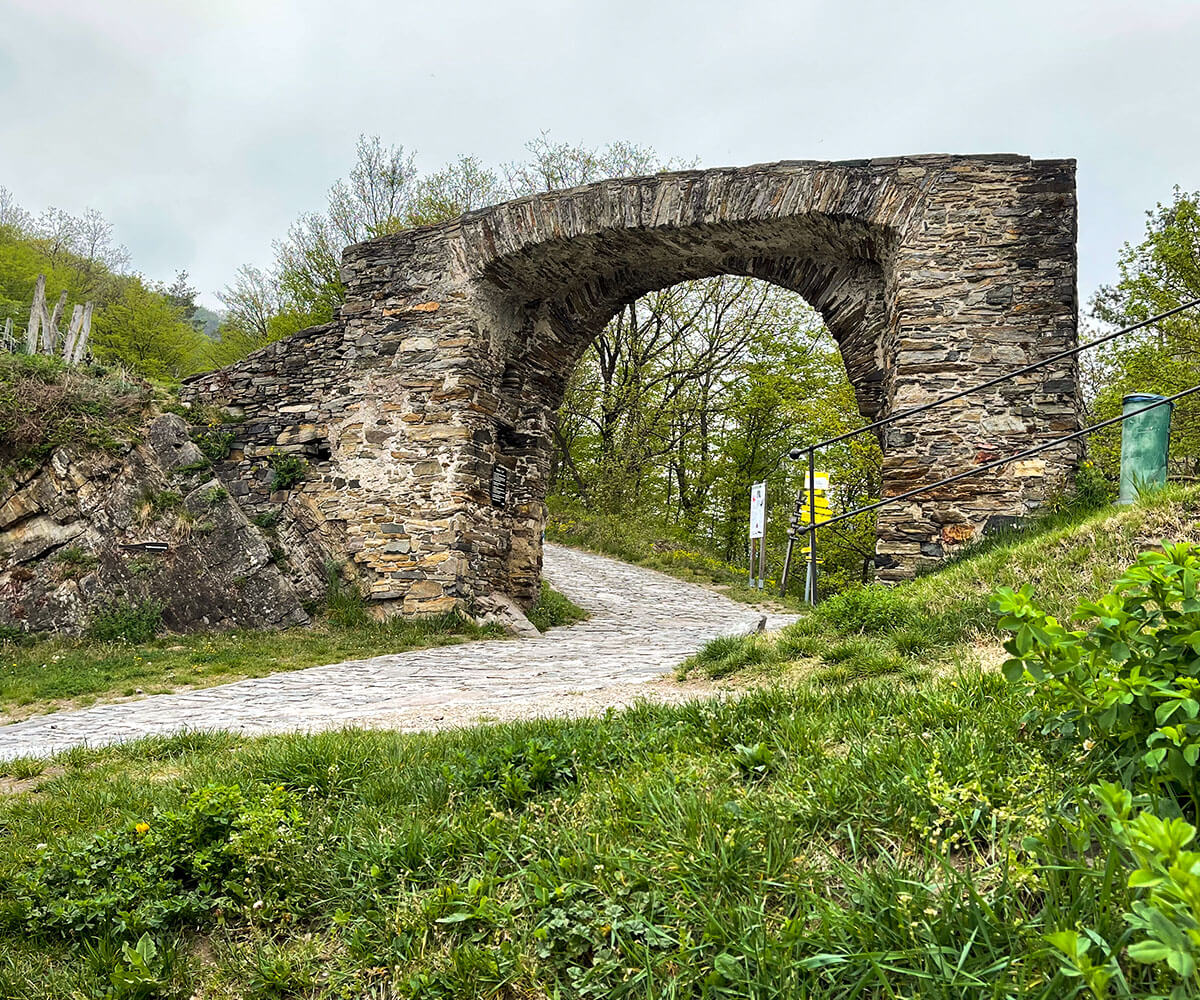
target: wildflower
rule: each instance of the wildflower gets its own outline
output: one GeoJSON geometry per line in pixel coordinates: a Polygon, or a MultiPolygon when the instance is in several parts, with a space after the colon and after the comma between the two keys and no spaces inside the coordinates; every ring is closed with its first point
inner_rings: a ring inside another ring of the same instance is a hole
{"type": "Polygon", "coordinates": [[[261,910],[264,906],[264,901],[261,899],[257,899],[252,905],[252,910],[261,910]]]}
{"type": "Polygon", "coordinates": [[[150,828],[149,824],[145,822],[138,822],[134,828],[136,833],[140,835],[148,832],[150,828]]]}

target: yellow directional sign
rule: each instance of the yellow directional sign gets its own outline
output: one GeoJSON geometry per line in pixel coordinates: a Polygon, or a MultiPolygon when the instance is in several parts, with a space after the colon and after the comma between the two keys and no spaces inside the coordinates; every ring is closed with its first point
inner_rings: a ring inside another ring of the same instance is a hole
{"type": "MultiPolygon", "coordinates": [[[[830,520],[833,516],[827,495],[829,478],[827,473],[819,472],[814,476],[813,505],[813,514],[818,525],[830,520]]],[[[807,477],[797,497],[795,512],[791,519],[793,525],[799,524],[806,525],[810,523],[809,493],[807,477]]]]}

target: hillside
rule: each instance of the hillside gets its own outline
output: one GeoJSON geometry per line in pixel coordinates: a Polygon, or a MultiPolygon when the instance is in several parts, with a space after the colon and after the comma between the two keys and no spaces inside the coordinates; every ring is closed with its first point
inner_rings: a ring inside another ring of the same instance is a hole
{"type": "Polygon", "coordinates": [[[226,997],[347,996],[1044,997],[1070,996],[1082,980],[1113,982],[1116,997],[1166,993],[1179,977],[1151,959],[1126,956],[1138,938],[1126,917],[1141,890],[1126,888],[1123,851],[1086,789],[1114,772],[1110,752],[1033,737],[1025,723],[1031,697],[987,662],[996,637],[984,604],[995,585],[1031,580],[1054,607],[1100,592],[1141,547],[1162,536],[1191,537],[1200,494],[1164,493],[1139,508],[1088,515],[991,548],[904,587],[833,599],[817,614],[765,642],[740,665],[762,670],[772,656],[783,684],[748,688],[740,698],[638,708],[589,720],[496,725],[426,736],[356,731],[247,740],[224,734],[191,734],[7,765],[11,795],[0,805],[0,930],[0,996],[91,995],[123,977],[152,984],[143,995],[226,997]]]}
{"type": "Polygon", "coordinates": [[[710,677],[722,677],[741,671],[790,678],[806,676],[828,681],[899,672],[919,680],[937,665],[973,662],[983,653],[995,661],[1002,655],[988,599],[999,588],[1030,584],[1048,612],[1066,619],[1079,601],[1096,598],[1143,551],[1164,540],[1189,541],[1199,540],[1200,489],[1171,487],[1127,509],[1108,505],[1094,512],[1066,513],[1048,518],[1025,533],[993,539],[976,546],[935,572],[891,589],[879,587],[848,591],[824,600],[815,612],[779,636],[717,641],[680,669],[685,674],[697,669],[710,677]]]}

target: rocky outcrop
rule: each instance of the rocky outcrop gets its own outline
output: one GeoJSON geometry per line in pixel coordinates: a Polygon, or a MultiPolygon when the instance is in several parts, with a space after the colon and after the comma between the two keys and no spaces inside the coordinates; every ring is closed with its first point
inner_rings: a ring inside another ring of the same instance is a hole
{"type": "Polygon", "coordinates": [[[100,608],[114,604],[158,603],[166,628],[179,631],[240,626],[267,628],[308,623],[306,604],[321,596],[323,573],[321,554],[287,539],[295,536],[291,518],[281,513],[273,521],[252,522],[235,497],[213,475],[182,418],[165,413],[149,421],[140,442],[117,454],[60,448],[39,468],[0,488],[0,625],[28,632],[77,631],[85,628],[100,608]]]}

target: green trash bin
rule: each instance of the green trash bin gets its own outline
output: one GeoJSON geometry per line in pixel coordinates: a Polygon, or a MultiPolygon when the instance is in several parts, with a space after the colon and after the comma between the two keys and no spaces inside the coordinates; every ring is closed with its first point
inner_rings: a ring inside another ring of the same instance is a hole
{"type": "MultiPolygon", "coordinates": [[[[1120,479],[1118,504],[1132,504],[1141,490],[1163,486],[1166,481],[1170,426],[1173,403],[1166,403],[1126,419],[1122,423],[1120,479]]],[[[1123,398],[1123,413],[1128,414],[1151,406],[1166,397],[1153,394],[1129,394],[1123,398]]]]}

